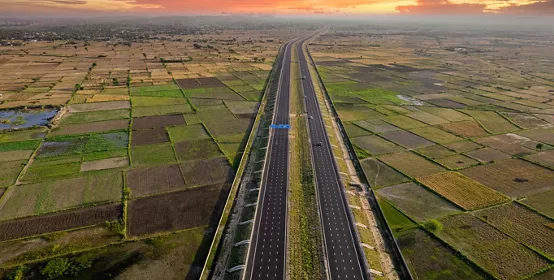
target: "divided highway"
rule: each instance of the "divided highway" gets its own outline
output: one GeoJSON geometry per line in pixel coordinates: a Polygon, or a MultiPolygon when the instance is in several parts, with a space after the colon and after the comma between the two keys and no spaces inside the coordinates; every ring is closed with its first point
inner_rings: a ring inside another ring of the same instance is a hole
{"type": "Polygon", "coordinates": [[[306,109],[308,116],[310,141],[312,145],[312,162],[314,169],[320,214],[324,238],[324,244],[327,261],[328,279],[367,279],[364,270],[364,259],[355,240],[352,225],[347,214],[349,210],[344,197],[344,188],[340,182],[338,169],[334,160],[330,143],[317,99],[308,67],[306,56],[302,49],[304,40],[297,44],[297,50],[302,78],[302,85],[306,101],[306,109]]]}
{"type": "MultiPolygon", "coordinates": [[[[288,187],[289,135],[288,129],[272,129],[269,137],[268,154],[264,171],[254,226],[254,230],[248,255],[244,279],[284,279],[286,274],[285,267],[286,260],[287,196],[288,187]]],[[[287,43],[285,47],[274,111],[273,124],[289,124],[289,106],[290,84],[291,55],[292,41],[287,43]]]]}

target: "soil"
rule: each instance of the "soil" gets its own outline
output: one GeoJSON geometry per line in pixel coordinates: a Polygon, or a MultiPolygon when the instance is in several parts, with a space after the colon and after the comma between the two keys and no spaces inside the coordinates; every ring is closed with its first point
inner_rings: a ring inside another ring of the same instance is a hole
{"type": "Polygon", "coordinates": [[[162,128],[168,126],[184,125],[185,123],[184,117],[180,114],[173,115],[152,116],[133,118],[133,127],[132,125],[133,130],[142,129],[162,128]]]}
{"type": "Polygon", "coordinates": [[[28,218],[19,219],[0,223],[0,241],[4,241],[29,236],[70,229],[98,224],[108,221],[119,219],[121,215],[122,208],[120,204],[112,204],[108,205],[96,206],[74,210],[61,212],[45,215],[28,218]]]}
{"type": "Polygon", "coordinates": [[[114,158],[111,158],[92,161],[84,162],[81,165],[80,171],[83,172],[83,171],[102,170],[115,168],[128,166],[129,162],[129,161],[127,157],[118,157],[114,158]]]}
{"type": "Polygon", "coordinates": [[[211,184],[223,182],[231,182],[234,177],[234,171],[225,157],[216,157],[208,160],[190,161],[181,164],[185,181],[188,186],[193,186],[211,184]]]}
{"type": "Polygon", "coordinates": [[[154,194],[178,190],[184,188],[186,185],[178,165],[163,166],[135,169],[131,170],[126,173],[126,180],[128,185],[131,189],[131,196],[133,198],[146,196],[154,194]]]}
{"type": "Polygon", "coordinates": [[[191,189],[180,192],[145,198],[129,202],[128,211],[128,232],[130,236],[135,236],[159,232],[180,230],[213,223],[217,223],[219,217],[225,204],[217,201],[224,201],[229,187],[222,184],[218,184],[204,187],[191,189]]]}
{"type": "Polygon", "coordinates": [[[134,130],[131,135],[133,140],[131,142],[132,146],[137,146],[154,144],[168,142],[170,141],[169,137],[164,127],[160,127],[158,128],[142,130],[134,130]]]}

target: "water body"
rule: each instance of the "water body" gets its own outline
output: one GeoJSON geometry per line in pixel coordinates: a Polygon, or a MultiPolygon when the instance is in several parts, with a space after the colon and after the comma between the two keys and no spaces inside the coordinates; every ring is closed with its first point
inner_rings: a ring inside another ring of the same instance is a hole
{"type": "Polygon", "coordinates": [[[59,109],[40,109],[32,110],[12,110],[0,111],[0,130],[28,128],[36,125],[41,126],[45,125],[55,116],[59,109]]]}

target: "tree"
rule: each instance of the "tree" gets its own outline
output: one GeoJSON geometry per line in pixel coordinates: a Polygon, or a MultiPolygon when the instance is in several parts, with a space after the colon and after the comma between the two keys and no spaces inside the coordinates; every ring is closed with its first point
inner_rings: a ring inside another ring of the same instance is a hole
{"type": "Polygon", "coordinates": [[[544,144],[542,143],[538,143],[536,144],[536,148],[538,151],[542,151],[542,150],[544,146],[544,144]]]}
{"type": "Polygon", "coordinates": [[[442,230],[443,226],[439,221],[435,220],[430,220],[424,224],[424,228],[433,233],[436,233],[442,230]]]}
{"type": "Polygon", "coordinates": [[[71,265],[68,259],[66,258],[57,258],[49,261],[46,265],[41,271],[41,274],[47,279],[55,279],[60,277],[64,275],[70,266],[71,265]]]}

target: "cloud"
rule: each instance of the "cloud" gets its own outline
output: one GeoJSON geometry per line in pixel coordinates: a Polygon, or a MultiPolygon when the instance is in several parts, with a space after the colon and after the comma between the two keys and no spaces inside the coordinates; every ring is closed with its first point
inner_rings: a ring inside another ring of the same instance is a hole
{"type": "Polygon", "coordinates": [[[434,15],[457,14],[476,14],[483,13],[487,7],[487,4],[457,3],[453,3],[448,0],[418,0],[415,5],[397,6],[396,10],[402,14],[430,14],[434,15]]]}
{"type": "Polygon", "coordinates": [[[554,0],[545,0],[547,1],[542,1],[530,4],[524,5],[513,5],[506,7],[500,8],[498,11],[505,14],[509,14],[532,15],[554,15],[554,0]]]}

